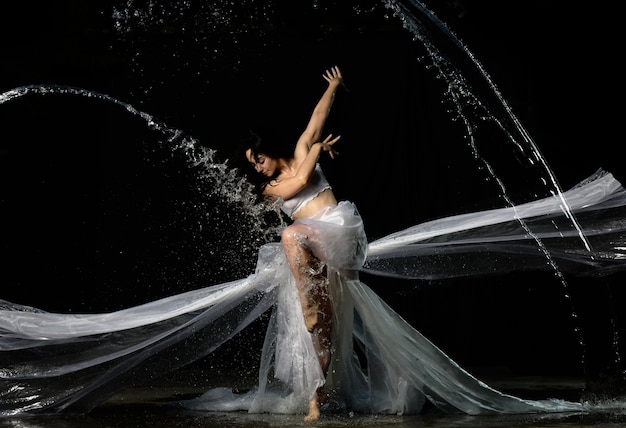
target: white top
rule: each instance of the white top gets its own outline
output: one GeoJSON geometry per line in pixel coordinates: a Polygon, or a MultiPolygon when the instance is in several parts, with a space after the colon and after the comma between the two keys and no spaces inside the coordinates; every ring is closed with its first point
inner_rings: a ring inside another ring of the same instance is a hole
{"type": "Polygon", "coordinates": [[[325,190],[331,188],[331,187],[324,175],[319,164],[316,164],[316,166],[307,185],[301,191],[291,198],[285,201],[281,207],[282,211],[291,218],[304,206],[313,199],[320,193],[325,190]]]}

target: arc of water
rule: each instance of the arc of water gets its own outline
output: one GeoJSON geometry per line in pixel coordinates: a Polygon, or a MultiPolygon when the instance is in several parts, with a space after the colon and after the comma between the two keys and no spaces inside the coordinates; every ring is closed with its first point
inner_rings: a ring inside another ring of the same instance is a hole
{"type": "MultiPolygon", "coordinates": [[[[592,248],[580,225],[566,199],[554,173],[541,154],[537,146],[505,100],[481,64],[453,32],[436,15],[417,0],[383,0],[386,6],[392,10],[396,16],[400,18],[405,28],[420,40],[441,77],[448,83],[448,92],[458,115],[465,127],[474,156],[483,163],[491,177],[499,186],[502,196],[514,212],[514,218],[535,242],[563,287],[565,299],[569,301],[570,297],[568,285],[556,262],[543,242],[530,228],[518,212],[516,206],[507,194],[506,187],[496,174],[488,161],[479,155],[474,133],[475,126],[463,111],[463,102],[471,101],[486,112],[489,119],[497,125],[519,149],[523,151],[520,144],[526,144],[549,178],[554,191],[553,196],[557,198],[564,214],[573,226],[585,249],[593,259],[592,248]],[[454,49],[460,51],[461,57],[470,60],[470,66],[474,66],[495,97],[497,103],[504,111],[504,117],[510,121],[520,141],[518,142],[504,124],[476,95],[462,73],[449,61],[443,56],[438,46],[431,42],[428,31],[418,17],[425,17],[446,40],[451,43],[454,49]]],[[[574,329],[578,335],[582,350],[582,364],[586,360],[585,343],[580,325],[574,329]]],[[[578,315],[572,306],[572,318],[577,321],[578,315]]]]}
{"type": "Polygon", "coordinates": [[[148,113],[137,109],[130,104],[109,95],[95,91],[73,86],[50,84],[35,84],[17,87],[0,94],[0,105],[21,97],[29,95],[69,95],[80,96],[109,102],[119,106],[133,115],[142,119],[149,129],[157,132],[164,136],[168,144],[172,144],[172,148],[183,152],[187,161],[193,167],[201,165],[204,172],[212,177],[218,177],[229,185],[214,186],[206,190],[230,202],[243,205],[251,216],[258,220],[258,226],[256,230],[268,239],[276,235],[281,226],[268,226],[264,228],[261,220],[264,211],[268,210],[276,214],[278,219],[282,221],[279,212],[279,204],[256,204],[251,184],[234,170],[228,167],[226,163],[216,159],[216,150],[202,145],[195,139],[188,136],[181,130],[169,126],[148,113]]]}
{"type": "Polygon", "coordinates": [[[49,84],[44,85],[28,85],[17,87],[0,94],[0,105],[12,100],[28,94],[37,94],[41,95],[52,94],[62,94],[79,95],[91,98],[95,98],[109,101],[122,107],[131,113],[144,119],[150,128],[159,130],[163,132],[168,131],[171,140],[175,139],[180,133],[180,131],[170,129],[158,123],[154,117],[147,113],[136,109],[132,105],[123,102],[109,95],[93,91],[71,86],[49,84]]]}
{"type": "MultiPolygon", "coordinates": [[[[455,72],[455,67],[445,60],[438,47],[431,43],[424,27],[417,16],[425,16],[477,69],[495,96],[499,104],[504,110],[522,141],[530,148],[532,153],[548,176],[564,213],[576,230],[581,241],[587,251],[591,253],[592,247],[577,219],[563,194],[562,190],[554,173],[543,157],[538,147],[514,113],[482,65],[452,31],[436,15],[417,0],[385,0],[385,5],[398,15],[407,29],[420,39],[441,76],[447,80],[449,87],[448,92],[456,108],[458,114],[467,130],[473,152],[479,158],[474,135],[474,126],[462,111],[462,100],[469,97],[479,106],[489,112],[489,108],[476,97],[469,85],[460,73],[455,72]],[[410,10],[417,9],[417,13],[410,10]]],[[[486,160],[481,158],[491,177],[497,182],[507,203],[515,210],[515,205],[507,196],[506,188],[502,182],[496,175],[491,166],[486,160]]],[[[518,215],[521,224],[535,240],[549,259],[549,254],[539,240],[518,215]]],[[[507,133],[514,144],[520,145],[507,131],[503,123],[494,115],[490,115],[490,119],[495,121],[500,129],[507,133]]]]}

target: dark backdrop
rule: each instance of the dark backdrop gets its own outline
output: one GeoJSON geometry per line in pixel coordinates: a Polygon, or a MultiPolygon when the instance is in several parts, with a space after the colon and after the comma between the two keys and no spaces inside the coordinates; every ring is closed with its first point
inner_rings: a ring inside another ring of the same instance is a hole
{"type": "MultiPolygon", "coordinates": [[[[121,2],[60,1],[44,3],[36,2],[3,3],[0,36],[0,92],[31,84],[69,85],[107,94],[149,113],[229,157],[233,142],[251,122],[272,122],[288,135],[297,135],[324,85],[319,77],[323,68],[337,63],[343,69],[350,92],[339,94],[328,130],[344,136],[338,148],[342,155],[328,172],[339,197],[354,200],[361,210],[371,239],[418,222],[479,208],[484,195],[465,178],[475,169],[465,145],[452,142],[460,137],[458,126],[446,116],[441,85],[416,58],[425,52],[386,12],[354,15],[355,8],[381,8],[377,2],[275,2],[271,20],[245,28],[245,11],[236,11],[231,21],[193,33],[174,26],[146,26],[144,32],[119,33],[113,11],[125,9],[121,2]],[[216,51],[197,49],[204,43],[217,47],[216,51]]],[[[211,268],[184,281],[171,279],[186,272],[156,270],[152,274],[147,260],[138,272],[136,259],[143,253],[142,217],[128,219],[126,204],[167,188],[172,172],[142,171],[145,125],[116,106],[87,102],[72,96],[25,97],[0,106],[3,254],[2,298],[60,311],[111,310],[221,278],[211,268]],[[119,202],[107,209],[109,229],[103,230],[98,207],[119,202]],[[114,245],[100,249],[100,242],[124,242],[122,252],[114,245]],[[163,284],[149,283],[158,275],[163,284]]],[[[461,0],[427,2],[478,58],[539,146],[565,189],[603,167],[625,181],[626,173],[620,153],[621,39],[614,24],[617,14],[613,6],[577,7],[570,2],[461,0]]],[[[611,322],[621,332],[622,278],[614,277],[597,281],[570,279],[567,291],[548,274],[518,273],[491,278],[445,281],[399,282],[364,276],[370,284],[440,346],[467,365],[503,365],[523,372],[580,373],[582,354],[600,368],[613,363],[611,322]],[[581,349],[575,330],[583,322],[586,343],[598,351],[581,349]],[[574,291],[573,304],[563,294],[574,291]]],[[[202,30],[201,21],[186,24],[202,30]]],[[[198,20],[207,11],[199,7],[198,20]]]]}

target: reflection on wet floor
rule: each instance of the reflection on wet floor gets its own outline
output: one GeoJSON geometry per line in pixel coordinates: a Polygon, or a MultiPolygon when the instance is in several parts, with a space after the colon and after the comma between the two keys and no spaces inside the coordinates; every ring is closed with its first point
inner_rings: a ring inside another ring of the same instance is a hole
{"type": "MultiPolygon", "coordinates": [[[[71,415],[48,417],[9,418],[0,420],[0,427],[23,428],[125,428],[150,426],[155,428],[192,427],[214,428],[219,427],[245,428],[317,426],[322,427],[407,428],[420,427],[445,428],[454,427],[465,428],[473,427],[496,428],[547,427],[552,428],[626,426],[626,406],[613,404],[610,408],[578,413],[474,416],[445,414],[430,406],[426,407],[420,415],[362,415],[349,412],[326,412],[318,423],[313,425],[304,423],[301,415],[272,415],[266,414],[195,412],[180,409],[171,403],[178,400],[194,397],[214,386],[254,384],[254,376],[234,378],[226,376],[214,377],[211,373],[197,370],[180,370],[174,375],[160,379],[146,386],[134,388],[119,393],[87,415],[71,415]]],[[[578,401],[583,387],[582,379],[559,377],[515,376],[492,371],[483,373],[481,378],[488,384],[499,390],[526,398],[560,398],[578,401]]]]}

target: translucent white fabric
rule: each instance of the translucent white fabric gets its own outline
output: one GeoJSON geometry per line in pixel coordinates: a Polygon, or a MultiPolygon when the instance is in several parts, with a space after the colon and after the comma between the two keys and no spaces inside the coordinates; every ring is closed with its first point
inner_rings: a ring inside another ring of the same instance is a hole
{"type": "Polygon", "coordinates": [[[624,269],[626,191],[610,174],[601,171],[564,195],[592,245],[592,251],[584,250],[576,231],[563,216],[563,204],[557,196],[512,208],[475,213],[428,222],[371,243],[366,247],[361,220],[353,205],[347,201],[304,222],[317,232],[318,252],[328,263],[335,318],[332,361],[328,377],[324,380],[304,325],[293,279],[279,244],[267,244],[260,249],[256,271],[246,278],[177,295],[121,311],[104,314],[54,314],[0,300],[0,414],[5,416],[66,412],[86,412],[121,389],[137,385],[209,354],[267,311],[272,311],[264,345],[258,385],[247,394],[237,395],[226,389],[215,390],[183,404],[191,408],[286,413],[303,412],[311,393],[323,383],[337,406],[364,412],[418,413],[426,399],[445,411],[468,413],[562,411],[581,410],[582,404],[555,400],[529,401],[503,394],[475,379],[405,321],[359,280],[357,267],[363,262],[366,270],[383,275],[429,277],[472,275],[483,269],[478,262],[468,271],[468,257],[483,260],[490,254],[507,259],[503,269],[545,268],[545,256],[537,249],[539,240],[564,271],[586,274],[604,274],[624,269]],[[519,225],[518,218],[524,218],[533,235],[519,225]],[[438,268],[443,256],[445,270],[438,268]]]}
{"type": "Polygon", "coordinates": [[[562,194],[515,206],[458,215],[426,222],[389,235],[369,244],[367,262],[362,270],[377,274],[410,278],[432,279],[508,272],[518,270],[553,269],[547,261],[548,256],[553,259],[561,272],[579,275],[600,276],[624,270],[626,258],[626,191],[613,175],[599,169],[595,174],[562,194]],[[581,235],[591,247],[587,249],[581,235]],[[574,227],[572,216],[578,224],[578,228],[574,227]]]}

